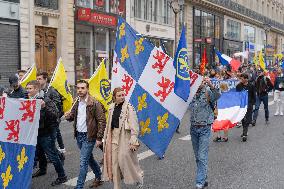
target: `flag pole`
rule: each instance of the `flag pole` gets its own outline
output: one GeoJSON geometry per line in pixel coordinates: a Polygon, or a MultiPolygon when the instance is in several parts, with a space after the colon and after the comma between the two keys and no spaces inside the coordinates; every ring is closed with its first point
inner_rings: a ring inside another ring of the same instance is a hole
{"type": "Polygon", "coordinates": [[[32,70],[33,67],[34,67],[35,63],[32,65],[32,67],[30,67],[30,68],[27,72],[26,74],[25,72],[25,74],[21,80],[20,83],[24,81],[25,78],[29,75],[32,70]]]}
{"type": "Polygon", "coordinates": [[[61,56],[58,60],[56,67],[50,82],[46,92],[46,94],[51,86],[52,81],[53,82],[55,75],[57,72],[60,61],[61,59],[62,61],[61,56]]]}

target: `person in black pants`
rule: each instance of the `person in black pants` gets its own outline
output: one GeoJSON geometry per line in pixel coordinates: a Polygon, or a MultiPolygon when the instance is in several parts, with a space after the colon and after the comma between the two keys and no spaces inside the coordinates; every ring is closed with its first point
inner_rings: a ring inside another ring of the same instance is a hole
{"type": "Polygon", "coordinates": [[[259,71],[259,75],[256,81],[256,85],[255,86],[257,95],[256,96],[255,110],[254,111],[252,125],[255,126],[258,115],[258,113],[261,102],[264,104],[265,116],[265,121],[267,126],[269,123],[269,118],[268,99],[268,92],[272,90],[273,89],[273,85],[271,81],[268,77],[265,76],[263,71],[259,71]]]}
{"type": "Polygon", "coordinates": [[[56,129],[53,125],[52,121],[56,120],[57,112],[54,104],[48,97],[44,97],[43,93],[40,89],[40,84],[36,80],[32,80],[27,84],[27,88],[29,99],[41,99],[41,105],[39,125],[37,141],[37,155],[39,162],[39,168],[32,176],[33,178],[41,176],[46,174],[47,168],[47,161],[45,153],[51,161],[58,175],[58,178],[50,184],[53,186],[59,185],[67,181],[67,177],[55,145],[56,129]]]}
{"type": "Polygon", "coordinates": [[[240,75],[240,82],[236,87],[236,91],[240,92],[241,91],[248,91],[248,102],[247,111],[245,116],[242,121],[243,130],[243,134],[241,135],[243,143],[244,142],[248,141],[247,140],[248,127],[251,122],[252,119],[253,107],[255,103],[256,93],[254,86],[249,82],[249,79],[248,74],[244,73],[240,75]]]}
{"type": "Polygon", "coordinates": [[[57,109],[59,113],[58,114],[56,130],[56,138],[58,143],[60,155],[63,159],[65,159],[64,154],[66,151],[64,145],[62,136],[60,130],[59,126],[61,121],[61,118],[64,114],[63,109],[63,105],[61,97],[62,96],[58,93],[59,92],[52,87],[49,87],[48,78],[48,73],[46,72],[41,72],[37,74],[37,80],[40,84],[41,88],[42,91],[43,89],[45,96],[46,96],[53,101],[53,102],[56,106],[57,109]]]}

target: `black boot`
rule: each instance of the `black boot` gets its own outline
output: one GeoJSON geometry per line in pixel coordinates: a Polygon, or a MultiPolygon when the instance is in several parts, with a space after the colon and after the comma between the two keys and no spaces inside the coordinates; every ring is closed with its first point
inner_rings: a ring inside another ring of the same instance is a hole
{"type": "Polygon", "coordinates": [[[43,170],[39,169],[34,173],[32,174],[32,178],[38,177],[42,176],[46,174],[46,170],[43,170]]]}
{"type": "Polygon", "coordinates": [[[59,177],[54,181],[50,184],[53,186],[62,185],[60,184],[67,182],[67,176],[63,176],[65,177],[59,177]]]}

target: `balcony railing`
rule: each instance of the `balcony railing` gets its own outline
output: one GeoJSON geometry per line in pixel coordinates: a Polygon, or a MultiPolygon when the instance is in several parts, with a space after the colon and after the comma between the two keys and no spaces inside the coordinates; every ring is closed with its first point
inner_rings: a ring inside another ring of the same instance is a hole
{"type": "Polygon", "coordinates": [[[51,9],[56,10],[58,10],[58,0],[35,0],[34,2],[35,6],[40,7],[51,9]]]}

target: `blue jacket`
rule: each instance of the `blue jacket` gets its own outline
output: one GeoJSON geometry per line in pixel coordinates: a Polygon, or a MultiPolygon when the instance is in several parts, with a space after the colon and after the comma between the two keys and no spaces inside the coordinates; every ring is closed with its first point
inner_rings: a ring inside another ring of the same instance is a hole
{"type": "Polygon", "coordinates": [[[214,121],[214,116],[213,107],[216,102],[220,96],[218,89],[214,89],[212,90],[211,91],[209,87],[204,87],[201,91],[197,92],[189,106],[190,114],[190,119],[191,125],[211,125],[214,121]],[[209,103],[206,97],[206,93],[207,91],[210,100],[209,103]]]}

